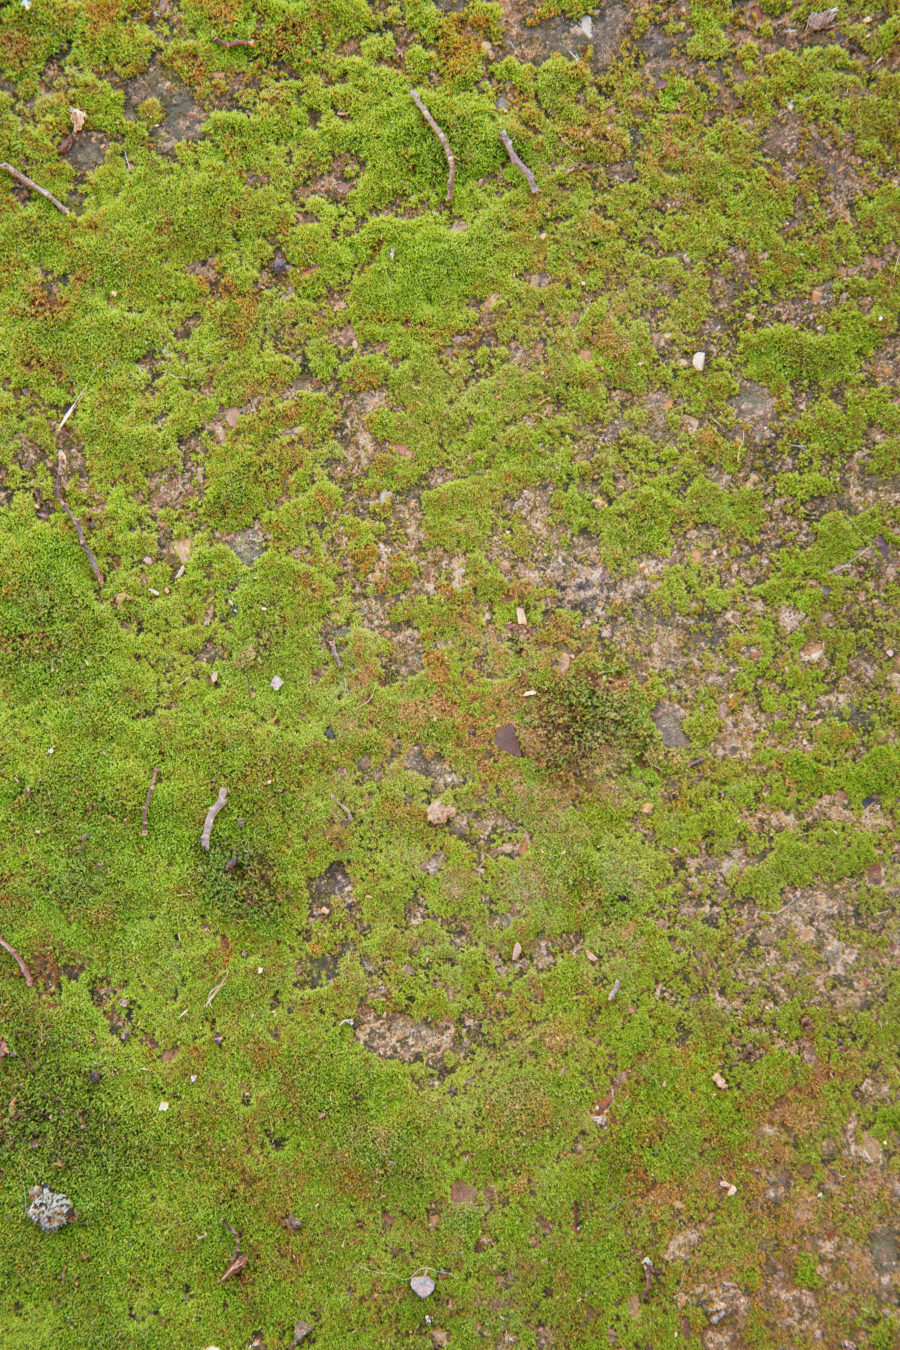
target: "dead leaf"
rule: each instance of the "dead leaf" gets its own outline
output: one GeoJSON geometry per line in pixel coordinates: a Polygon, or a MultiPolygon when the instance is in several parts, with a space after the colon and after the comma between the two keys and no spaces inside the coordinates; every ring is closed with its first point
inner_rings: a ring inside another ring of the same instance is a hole
{"type": "Polygon", "coordinates": [[[66,155],[71,149],[74,143],[75,136],[75,132],[69,132],[58,146],[58,154],[62,156],[66,155]]]}
{"type": "Polygon", "coordinates": [[[597,963],[598,959],[597,955],[590,950],[585,948],[585,955],[588,961],[592,963],[597,963]]]}
{"type": "Polygon", "coordinates": [[[82,129],[86,121],[86,113],[74,106],[70,106],[69,111],[73,130],[73,134],[77,135],[82,129]]]}
{"type": "Polygon", "coordinates": [[[511,961],[518,961],[522,955],[523,948],[520,943],[516,942],[513,947],[511,961]]]}
{"type": "Polygon", "coordinates": [[[838,13],[838,7],[834,7],[827,10],[814,12],[809,15],[807,22],[805,31],[810,32],[817,32],[826,30],[831,27],[834,23],[838,13]]]}
{"type": "Polygon", "coordinates": [[[515,757],[522,757],[523,753],[515,728],[512,724],[506,724],[495,732],[495,743],[499,749],[515,757]]]}
{"type": "Polygon", "coordinates": [[[249,1258],[247,1253],[243,1252],[238,1254],[230,1264],[218,1282],[222,1282],[230,1277],[239,1273],[246,1265],[249,1258]]]}
{"type": "Polygon", "coordinates": [[[592,1115],[604,1115],[612,1104],[614,1097],[614,1093],[610,1092],[595,1103],[592,1109],[592,1115]]]}
{"type": "Polygon", "coordinates": [[[0,1037],[0,1059],[6,1056],[10,1053],[8,1045],[4,1038],[0,1037]]]}
{"type": "Polygon", "coordinates": [[[457,809],[454,806],[435,800],[428,806],[426,814],[429,823],[436,826],[444,824],[455,817],[457,813],[457,809]]]}
{"type": "Polygon", "coordinates": [[[729,1086],[724,1077],[717,1072],[712,1074],[712,1079],[717,1088],[721,1090],[728,1090],[729,1086]]]}

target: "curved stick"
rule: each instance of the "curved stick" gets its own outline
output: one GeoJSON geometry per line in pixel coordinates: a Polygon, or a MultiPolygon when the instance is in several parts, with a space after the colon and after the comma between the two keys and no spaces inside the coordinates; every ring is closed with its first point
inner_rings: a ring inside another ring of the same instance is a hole
{"type": "Polygon", "coordinates": [[[98,586],[102,588],[104,580],[95,556],[87,543],[80,524],[68,506],[61,494],[58,477],[54,477],[54,490],[57,500],[75,528],[79,543],[88,558],[96,579],[98,586]]]}
{"type": "Polygon", "coordinates": [[[448,163],[449,169],[446,204],[452,204],[456,164],[448,139],[444,132],[436,122],[422,100],[417,91],[413,88],[410,92],[412,98],[424,119],[433,131],[442,145],[448,163]]]}
{"type": "Polygon", "coordinates": [[[499,137],[513,165],[521,172],[528,182],[530,191],[534,195],[540,191],[533,173],[525,164],[516,152],[508,133],[504,130],[500,130],[499,137]]]}
{"type": "Polygon", "coordinates": [[[207,813],[201,839],[201,846],[205,852],[209,852],[211,831],[217,815],[223,809],[227,802],[228,788],[221,787],[216,800],[210,807],[207,813]]]}
{"type": "Polygon", "coordinates": [[[16,949],[0,937],[0,946],[10,954],[16,961],[24,977],[27,986],[33,986],[34,980],[29,968],[16,949]]]}
{"type": "Polygon", "coordinates": [[[147,836],[148,832],[148,814],[151,798],[156,784],[158,773],[158,768],[154,767],[152,771],[152,775],[142,812],[142,821],[141,832],[142,836],[147,836]]]}

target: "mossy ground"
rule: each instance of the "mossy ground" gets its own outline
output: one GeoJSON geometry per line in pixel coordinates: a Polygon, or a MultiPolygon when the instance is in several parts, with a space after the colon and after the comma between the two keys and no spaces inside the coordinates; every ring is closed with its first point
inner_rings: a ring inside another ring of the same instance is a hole
{"type": "Polygon", "coordinates": [[[69,218],[7,179],[0,186],[3,458],[0,485],[1,930],[35,972],[29,989],[4,953],[0,973],[1,1336],[4,1347],[284,1347],[303,1318],[321,1347],[755,1347],[896,1344],[898,786],[900,379],[900,8],[846,3],[833,30],[804,34],[810,4],[638,3],[593,11],[593,41],[571,29],[582,7],[313,0],[37,0],[0,11],[0,155],[69,203],[69,218]],[[43,1181],[73,1197],[79,1222],[47,1237],[24,1218],[23,1189],[43,1181]],[[445,158],[408,95],[418,86],[457,153],[456,197],[444,210],[445,158]],[[61,448],[67,496],[106,577],[100,590],[52,487],[61,448]],[[532,197],[497,140],[503,125],[540,181],[532,197]],[[222,784],[230,790],[207,856],[199,846],[204,815],[222,784]],[[399,1278],[424,1265],[444,1272],[424,1303],[399,1278]],[[234,1249],[226,1219],[250,1256],[243,1273],[219,1284],[234,1249]],[[499,752],[494,731],[512,722],[525,755],[499,752]],[[85,128],[61,156],[72,104],[87,112],[85,128]],[[140,814],[154,765],[160,772],[143,837],[140,814]],[[437,798],[457,813],[437,827],[425,815],[437,798]]]}

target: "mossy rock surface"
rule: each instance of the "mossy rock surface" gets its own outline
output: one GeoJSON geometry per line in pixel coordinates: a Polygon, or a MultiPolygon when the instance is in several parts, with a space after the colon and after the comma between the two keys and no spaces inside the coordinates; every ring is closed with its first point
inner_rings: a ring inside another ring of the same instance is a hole
{"type": "Polygon", "coordinates": [[[0,156],[68,206],[67,216],[5,173],[0,187],[0,934],[27,965],[0,949],[0,1193],[4,1208],[0,1332],[3,1348],[241,1347],[360,1347],[657,1347],[891,1346],[896,1338],[897,986],[900,465],[900,222],[897,7],[844,6],[827,29],[783,2],[603,5],[261,0],[36,1],[0,13],[0,156]],[[78,1218],[46,1234],[25,1213],[34,1186],[70,1199],[78,1218]],[[444,150],[409,96],[415,87],[446,134],[457,162],[451,207],[444,150]],[[503,128],[538,181],[533,195],[498,139],[503,128]],[[202,848],[203,823],[222,786],[228,798],[202,848]]]}

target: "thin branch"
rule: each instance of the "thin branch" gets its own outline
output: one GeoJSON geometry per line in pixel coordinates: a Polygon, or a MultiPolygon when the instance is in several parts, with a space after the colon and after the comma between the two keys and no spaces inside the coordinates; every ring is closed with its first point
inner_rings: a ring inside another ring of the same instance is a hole
{"type": "Polygon", "coordinates": [[[525,164],[517,153],[507,132],[501,128],[499,138],[504,147],[511,162],[525,177],[529,185],[530,191],[533,195],[540,191],[533,173],[525,164]]]}
{"type": "Polygon", "coordinates": [[[227,802],[228,788],[222,787],[219,791],[216,801],[212,804],[207,813],[201,839],[201,846],[205,852],[209,852],[211,831],[217,815],[223,809],[227,802]]]}
{"type": "Polygon", "coordinates": [[[348,821],[351,823],[353,822],[353,817],[350,811],[343,803],[339,801],[333,793],[330,794],[331,799],[340,809],[345,815],[348,821]]]}
{"type": "Polygon", "coordinates": [[[336,646],[335,640],[333,638],[329,640],[329,649],[339,669],[343,670],[343,665],[336,646]]]}
{"type": "Polygon", "coordinates": [[[213,35],[212,41],[226,48],[242,47],[255,47],[255,40],[251,39],[237,39],[227,40],[217,36],[213,35]]]}
{"type": "Polygon", "coordinates": [[[29,968],[16,949],[0,937],[0,946],[10,954],[16,961],[25,979],[26,985],[30,987],[34,985],[34,980],[29,968]]]}
{"type": "Polygon", "coordinates": [[[63,214],[67,216],[70,214],[69,209],[47,190],[22,173],[7,162],[0,162],[0,168],[8,173],[24,186],[41,195],[49,201],[63,214]]]}
{"type": "Polygon", "coordinates": [[[411,92],[411,96],[422,116],[435,134],[443,147],[449,168],[446,204],[452,204],[454,183],[456,167],[454,157],[447,136],[434,119],[417,92],[414,88],[411,92]]]}
{"type": "Polygon", "coordinates": [[[96,559],[86,540],[80,524],[65,501],[60,490],[58,475],[54,480],[54,490],[57,500],[75,528],[79,543],[90,563],[99,587],[103,587],[104,579],[96,559]]]}
{"type": "Polygon", "coordinates": [[[151,798],[156,784],[158,773],[158,768],[154,767],[152,771],[152,775],[142,812],[142,821],[141,832],[142,836],[147,836],[148,832],[148,814],[151,798]]]}

